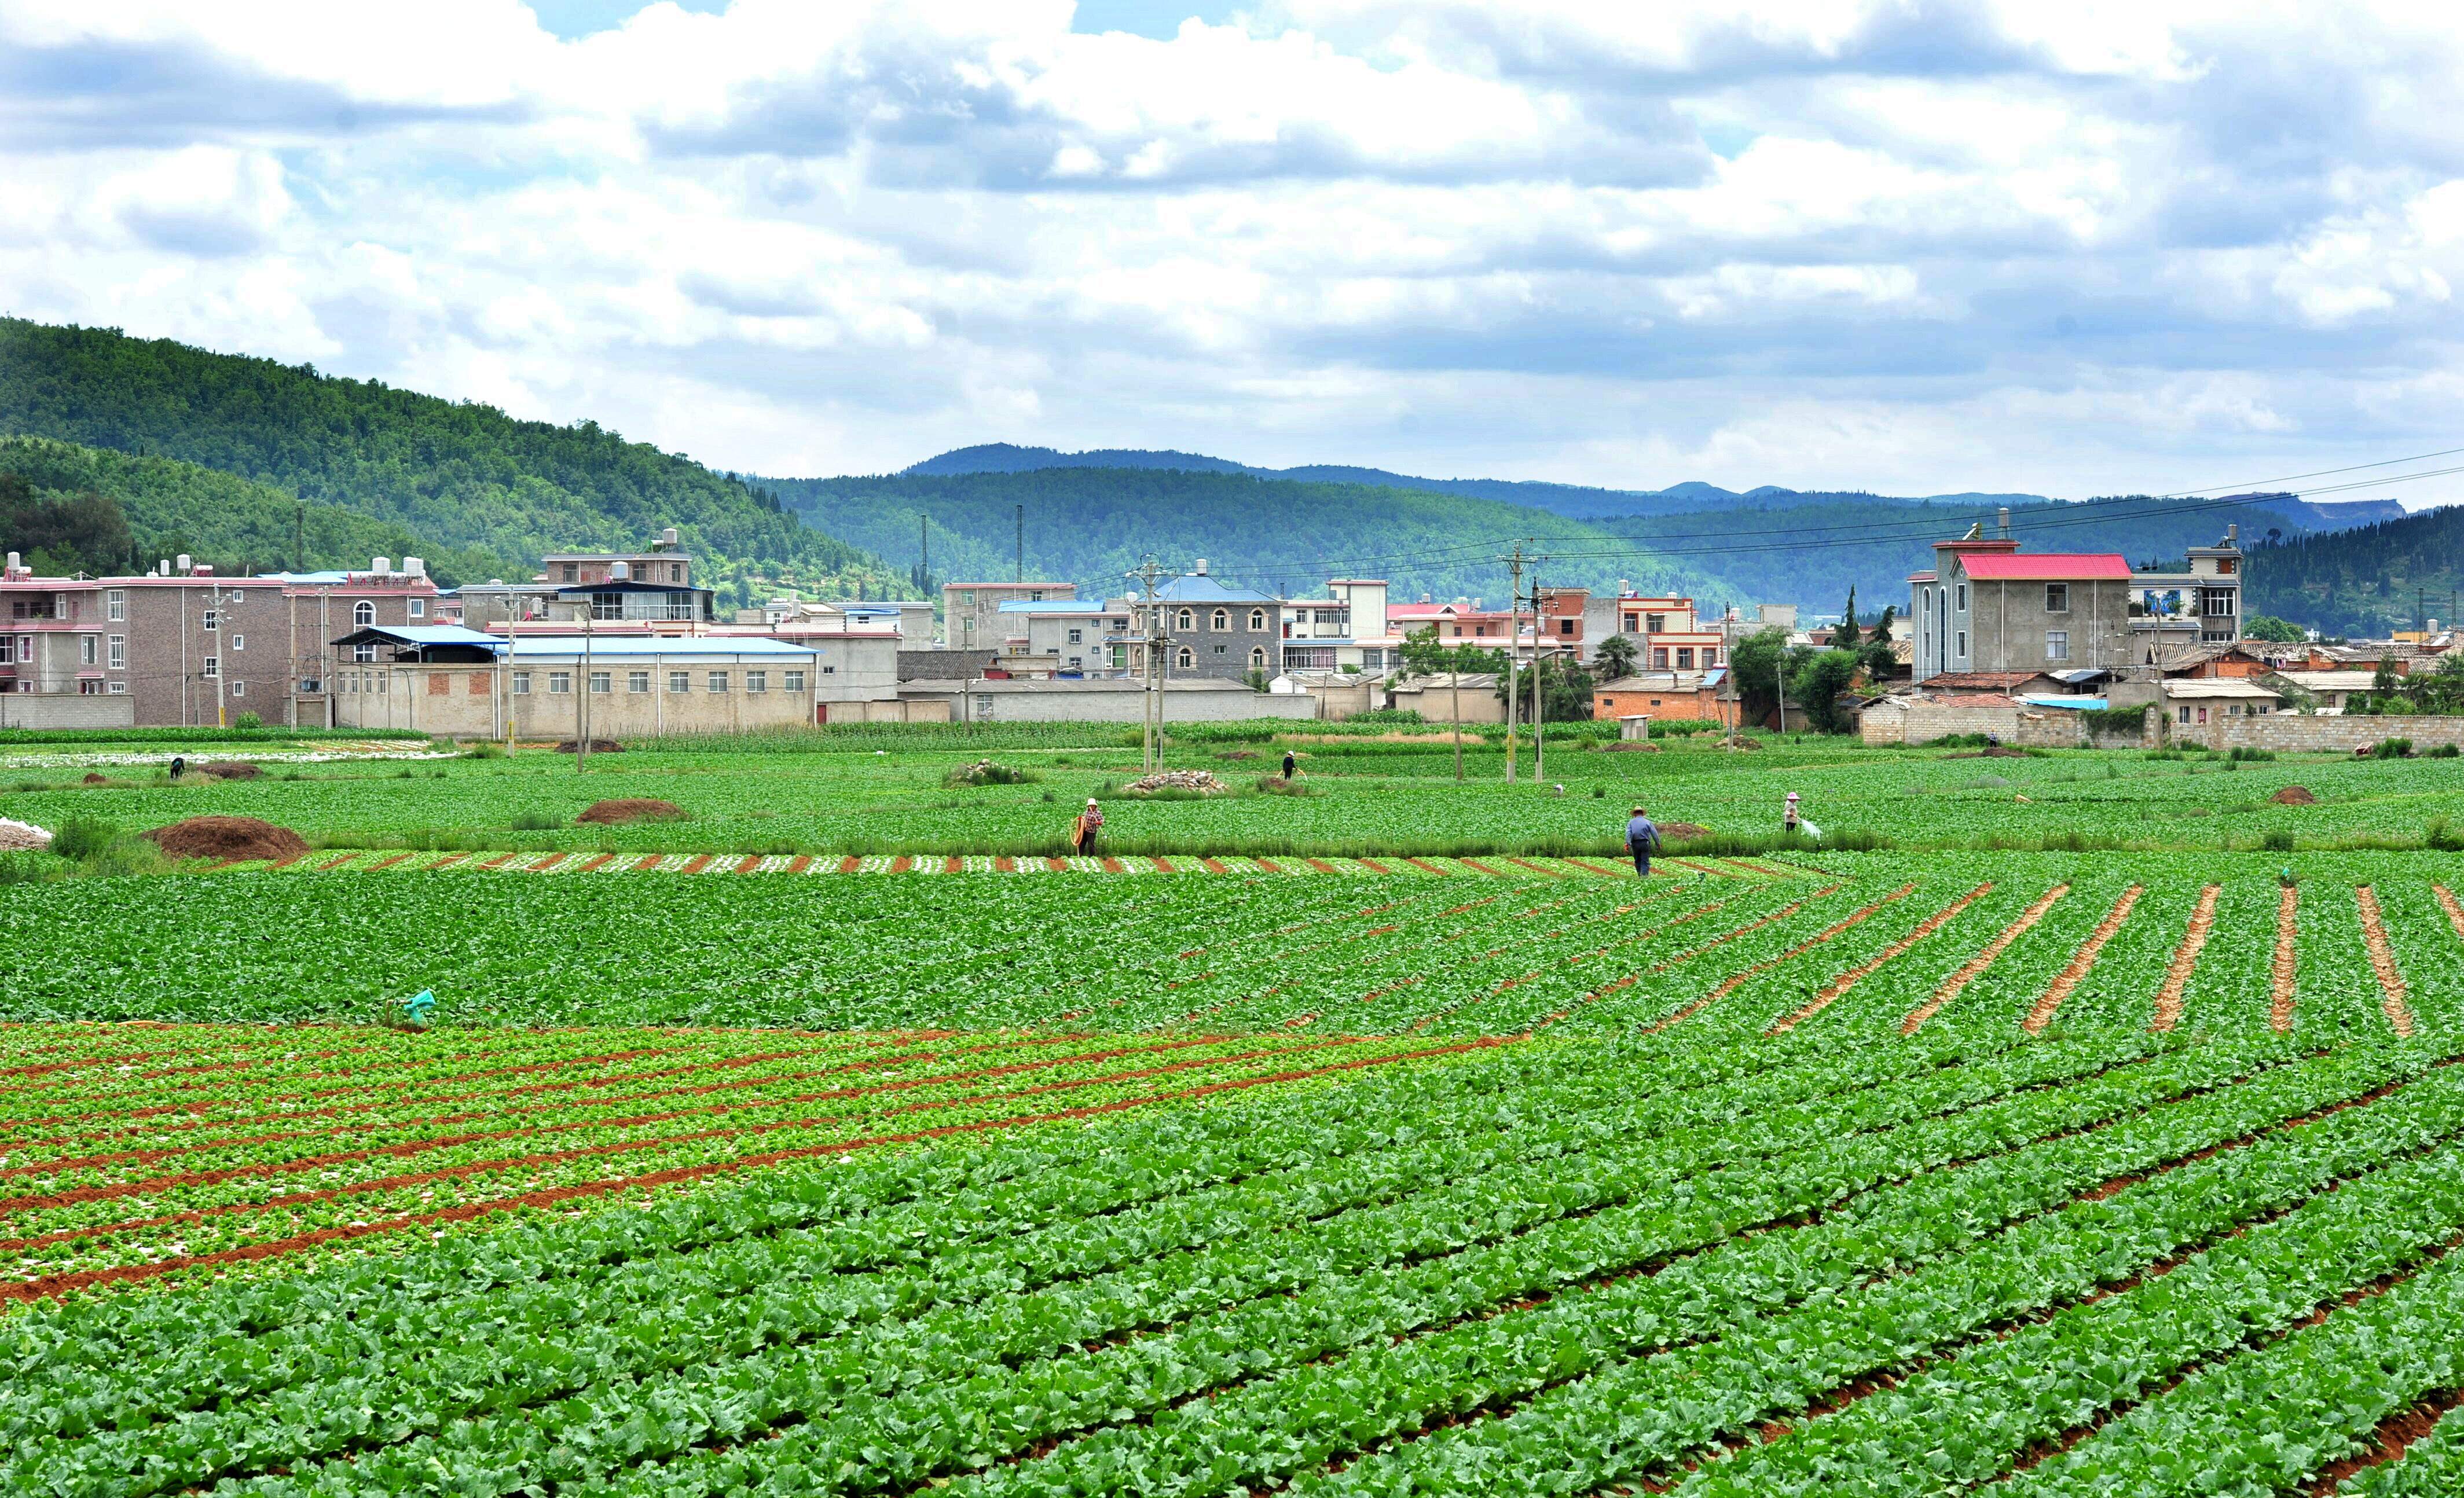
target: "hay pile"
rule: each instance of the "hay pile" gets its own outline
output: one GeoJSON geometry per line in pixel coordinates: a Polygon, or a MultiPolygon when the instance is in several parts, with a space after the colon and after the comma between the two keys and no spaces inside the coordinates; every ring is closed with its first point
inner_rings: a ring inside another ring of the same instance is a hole
{"type": "Polygon", "coordinates": [[[1710,829],[1691,823],[1676,822],[1658,826],[1663,839],[1673,841],[1692,841],[1710,835],[1710,829]]]}
{"type": "Polygon", "coordinates": [[[1661,746],[1646,739],[1613,741],[1606,746],[1610,752],[1627,752],[1659,753],[1662,752],[1661,746]]]}
{"type": "Polygon", "coordinates": [[[1210,771],[1199,769],[1182,770],[1170,770],[1145,776],[1129,783],[1125,789],[1133,793],[1148,793],[1164,790],[1187,791],[1201,794],[1227,794],[1230,788],[1210,771]]]}
{"type": "Polygon", "coordinates": [[[208,816],[190,819],[143,834],[173,857],[228,860],[280,860],[304,856],[311,848],[297,833],[251,817],[208,816]]]}
{"type": "Polygon", "coordinates": [[[106,785],[111,783],[109,778],[99,772],[90,771],[83,778],[82,783],[89,786],[99,785],[106,785]]]}
{"type": "Polygon", "coordinates": [[[47,830],[33,825],[0,817],[0,851],[38,850],[48,848],[52,841],[52,834],[47,830]]]}
{"type": "Polygon", "coordinates": [[[2275,793],[2270,799],[2275,804],[2288,805],[2302,805],[2315,804],[2318,799],[2305,788],[2298,785],[2288,785],[2275,793]]]}
{"type": "MultiPolygon", "coordinates": [[[[624,753],[624,746],[617,741],[594,738],[588,741],[588,752],[595,754],[624,753]]],[[[555,744],[555,752],[564,754],[576,753],[580,742],[574,739],[567,739],[555,744]]]]}
{"type": "Polygon", "coordinates": [[[196,767],[197,773],[232,781],[259,779],[262,774],[261,767],[253,762],[242,761],[213,761],[196,767]]]}
{"type": "Polygon", "coordinates": [[[684,820],[688,815],[684,809],[670,802],[654,799],[618,799],[596,802],[576,818],[579,824],[617,825],[641,820],[684,820]]]}

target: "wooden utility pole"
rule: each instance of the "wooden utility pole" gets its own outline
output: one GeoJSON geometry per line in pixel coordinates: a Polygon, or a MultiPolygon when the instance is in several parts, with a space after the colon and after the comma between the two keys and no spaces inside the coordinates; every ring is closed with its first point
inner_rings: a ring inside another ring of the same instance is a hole
{"type": "Polygon", "coordinates": [[[1450,713],[1453,722],[1454,760],[1455,777],[1460,784],[1465,779],[1463,744],[1463,726],[1460,710],[1460,680],[1462,661],[1462,648],[1458,645],[1454,650],[1449,671],[1450,686],[1450,713]]]}
{"type": "Polygon", "coordinates": [[[1015,506],[1015,524],[1016,528],[1015,546],[1014,582],[1023,582],[1023,504],[1020,503],[1015,506]]]}
{"type": "Polygon", "coordinates": [[[1542,605],[1543,593],[1535,567],[1532,602],[1535,622],[1533,650],[1534,784],[1545,784],[1545,674],[1541,651],[1545,637],[1545,617],[1542,605]]]}
{"type": "Polygon", "coordinates": [[[584,602],[581,679],[576,685],[578,692],[577,712],[576,772],[585,771],[590,738],[589,706],[589,678],[592,662],[591,643],[595,603],[584,602]]]}
{"type": "Polygon", "coordinates": [[[1139,650],[1142,657],[1141,738],[1141,773],[1153,773],[1159,754],[1162,719],[1160,678],[1163,632],[1155,591],[1159,571],[1155,559],[1151,554],[1144,558],[1140,566],[1125,575],[1132,583],[1143,585],[1142,629],[1139,650]]]}
{"type": "Polygon", "coordinates": [[[1519,677],[1521,579],[1526,562],[1522,544],[1519,540],[1507,561],[1510,569],[1509,612],[1509,635],[1507,641],[1508,679],[1506,696],[1507,741],[1506,781],[1511,785],[1517,779],[1516,717],[1519,707],[1519,677]]]}

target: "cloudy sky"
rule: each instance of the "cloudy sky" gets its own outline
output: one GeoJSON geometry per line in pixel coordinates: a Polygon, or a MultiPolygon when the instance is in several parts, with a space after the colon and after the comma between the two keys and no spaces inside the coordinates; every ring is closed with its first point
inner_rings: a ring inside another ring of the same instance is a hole
{"type": "MultiPolygon", "coordinates": [[[[886,471],[973,441],[1194,449],[1260,463],[1358,462],[1425,473],[1653,487],[1675,481],[2072,495],[2204,488],[2464,446],[2464,36],[2447,5],[1769,1],[1049,0],[421,1],[417,4],[0,0],[0,310],[273,356],[561,421],[586,416],[723,468],[797,474],[886,471]]],[[[2337,496],[2464,500],[2455,478],[2337,496]]]]}

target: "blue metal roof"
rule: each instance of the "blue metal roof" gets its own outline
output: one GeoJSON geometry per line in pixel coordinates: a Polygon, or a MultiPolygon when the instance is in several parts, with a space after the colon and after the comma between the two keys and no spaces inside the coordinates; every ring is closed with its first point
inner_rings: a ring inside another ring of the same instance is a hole
{"type": "Polygon", "coordinates": [[[502,644],[501,637],[456,625],[420,625],[416,626],[373,626],[358,632],[364,634],[373,634],[415,646],[466,645],[493,648],[502,644]]]}
{"type": "Polygon", "coordinates": [[[1107,610],[1104,603],[1096,600],[1029,600],[1003,602],[997,606],[998,611],[1004,614],[1049,614],[1079,613],[1101,614],[1107,610]]]}
{"type": "Polygon", "coordinates": [[[2069,710],[2101,710],[2107,708],[2108,700],[2101,696],[2079,696],[2045,694],[2027,694],[2018,699],[2030,705],[2069,710]]]}
{"type": "MultiPolygon", "coordinates": [[[[592,636],[588,651],[594,659],[640,657],[735,656],[813,657],[816,649],[766,637],[657,636],[592,636]]],[[[583,639],[578,634],[539,637],[521,635],[513,644],[513,658],[579,658],[583,652],[583,639]]],[[[490,636],[500,649],[505,644],[500,638],[490,636]]]]}
{"type": "Polygon", "coordinates": [[[1252,589],[1228,585],[1210,574],[1189,574],[1176,579],[1156,589],[1158,599],[1177,604],[1280,604],[1281,599],[1252,589]]]}

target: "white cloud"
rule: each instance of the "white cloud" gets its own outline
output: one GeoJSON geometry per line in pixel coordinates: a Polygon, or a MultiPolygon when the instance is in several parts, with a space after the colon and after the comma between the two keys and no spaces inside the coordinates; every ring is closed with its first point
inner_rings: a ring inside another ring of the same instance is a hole
{"type": "Polygon", "coordinates": [[[17,1],[0,10],[0,143],[13,198],[0,235],[0,306],[368,374],[557,421],[585,416],[739,471],[880,470],[972,440],[1197,448],[1262,463],[1332,462],[1645,486],[1684,478],[1913,490],[2183,487],[2444,446],[2464,410],[2454,284],[2464,274],[2464,143],[2443,104],[2464,88],[2464,43],[2439,18],[2400,6],[2173,4],[1669,3],[1267,0],[1234,25],[1185,24],[1171,39],[1071,33],[1065,1],[738,0],[720,15],[661,3],[577,42],[558,41],[516,0],[344,6],[17,1]]]}

